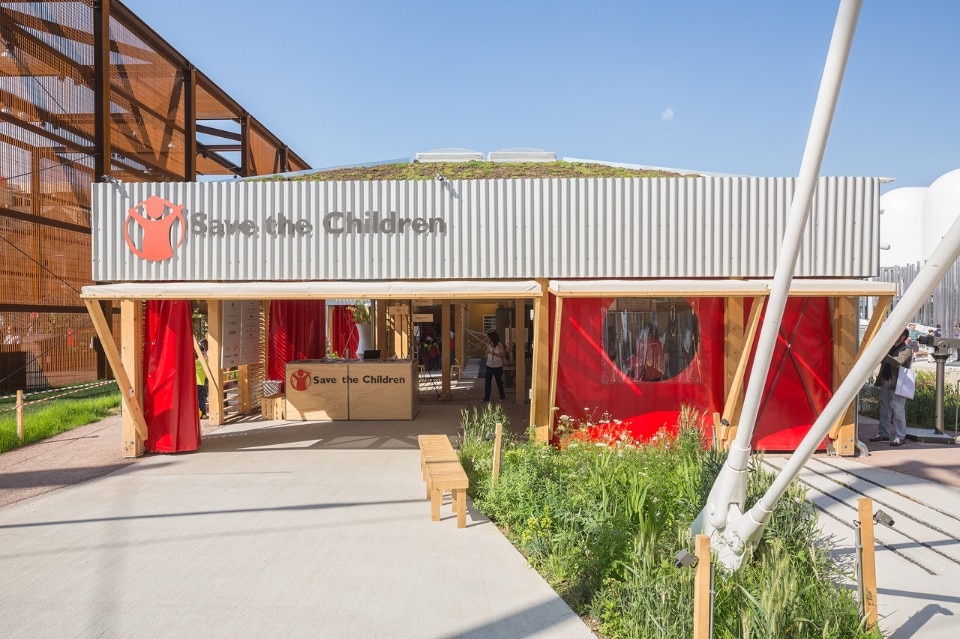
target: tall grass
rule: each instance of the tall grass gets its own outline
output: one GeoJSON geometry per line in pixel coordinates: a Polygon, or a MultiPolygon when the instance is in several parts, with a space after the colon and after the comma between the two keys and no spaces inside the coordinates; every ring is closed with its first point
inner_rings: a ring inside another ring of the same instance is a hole
{"type": "Polygon", "coordinates": [[[16,412],[10,409],[16,405],[8,400],[0,403],[0,435],[0,453],[31,443],[45,439],[55,435],[102,419],[118,412],[121,401],[120,395],[114,383],[106,386],[85,389],[64,397],[34,404],[28,399],[24,409],[24,439],[22,443],[18,441],[16,430],[16,412]]]}
{"type": "MultiPolygon", "coordinates": [[[[570,605],[607,638],[676,638],[693,636],[693,570],[678,570],[672,563],[680,549],[692,549],[691,523],[702,507],[723,460],[723,454],[704,445],[693,414],[685,413],[677,437],[659,436],[643,446],[572,444],[562,450],[531,442],[510,445],[504,450],[499,481],[494,487],[485,474],[491,449],[482,437],[467,434],[484,430],[465,416],[465,438],[477,442],[460,450],[478,479],[472,483],[475,505],[493,520],[570,605]]],[[[815,513],[796,484],[780,502],[758,546],[739,571],[732,573],[716,568],[715,638],[840,638],[871,637],[862,628],[852,592],[837,585],[840,580],[824,543],[820,543],[815,513]]],[[[752,503],[773,480],[756,463],[750,467],[747,498],[752,503]]]]}

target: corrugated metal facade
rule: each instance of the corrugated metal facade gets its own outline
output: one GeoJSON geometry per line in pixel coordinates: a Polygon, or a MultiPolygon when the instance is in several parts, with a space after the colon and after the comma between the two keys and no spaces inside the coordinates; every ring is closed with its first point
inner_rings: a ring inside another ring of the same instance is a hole
{"type": "MultiPolygon", "coordinates": [[[[191,281],[545,278],[717,278],[772,277],[795,185],[794,178],[714,178],[560,179],[358,182],[241,182],[96,185],[93,196],[93,278],[97,281],[191,281]],[[159,244],[169,243],[174,256],[156,261],[143,260],[132,251],[144,252],[144,230],[153,224],[140,204],[154,195],[183,208],[181,219],[168,205],[156,221],[171,229],[159,244]],[[342,232],[350,215],[379,222],[386,231],[405,225],[402,232],[342,232]],[[176,246],[182,229],[184,241],[176,246]]],[[[796,273],[800,277],[870,277],[879,271],[879,180],[875,178],[820,178],[796,273]]]]}

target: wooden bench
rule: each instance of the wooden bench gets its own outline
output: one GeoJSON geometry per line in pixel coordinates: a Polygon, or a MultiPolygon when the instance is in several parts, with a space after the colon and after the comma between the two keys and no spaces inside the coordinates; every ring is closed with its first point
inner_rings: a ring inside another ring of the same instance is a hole
{"type": "Polygon", "coordinates": [[[469,481],[447,436],[443,435],[419,435],[418,442],[421,454],[421,469],[428,497],[431,503],[431,517],[434,522],[439,520],[443,493],[450,492],[452,501],[452,509],[457,515],[457,528],[466,527],[466,491],[469,486],[469,481]]]}

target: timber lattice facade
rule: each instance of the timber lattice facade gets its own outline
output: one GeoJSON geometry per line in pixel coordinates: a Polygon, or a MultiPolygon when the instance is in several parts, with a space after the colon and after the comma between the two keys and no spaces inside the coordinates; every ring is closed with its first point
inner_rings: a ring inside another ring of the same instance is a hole
{"type": "Polygon", "coordinates": [[[104,376],[106,371],[86,310],[79,298],[80,287],[91,283],[91,184],[106,177],[124,182],[177,182],[197,180],[198,176],[251,176],[309,169],[309,165],[120,2],[109,0],[78,0],[66,2],[0,2],[0,394],[71,384],[104,376]]]}

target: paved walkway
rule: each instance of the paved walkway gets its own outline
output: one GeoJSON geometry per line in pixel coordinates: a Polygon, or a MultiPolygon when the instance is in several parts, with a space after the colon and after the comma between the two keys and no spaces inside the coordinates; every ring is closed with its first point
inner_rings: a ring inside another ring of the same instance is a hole
{"type": "Polygon", "coordinates": [[[354,422],[333,424],[273,422],[229,425],[205,437],[201,452],[145,458],[101,477],[0,507],[0,637],[224,637],[388,637],[392,638],[537,637],[587,638],[594,635],[491,523],[470,509],[467,529],[459,529],[447,503],[441,522],[432,522],[420,475],[416,433],[454,431],[457,421],[450,420],[451,408],[426,405],[415,423],[354,422]]]}
{"type": "MultiPolygon", "coordinates": [[[[475,390],[458,388],[451,403],[426,400],[416,422],[242,423],[205,431],[203,450],[192,454],[146,457],[132,463],[119,457],[119,419],[112,418],[0,457],[0,637],[539,637],[592,637],[587,628],[488,521],[471,508],[466,530],[457,530],[447,504],[442,522],[431,522],[420,476],[415,434],[428,432],[455,434],[461,409],[477,406],[475,390]]],[[[853,571],[853,525],[857,497],[867,495],[897,520],[893,529],[877,527],[879,600],[883,628],[893,639],[953,639],[960,617],[960,487],[960,446],[910,444],[898,450],[880,443],[869,458],[814,457],[801,477],[844,566],[853,571]]],[[[516,433],[525,430],[527,407],[506,403],[516,433]]],[[[875,422],[863,420],[861,439],[875,433],[875,422]]],[[[766,464],[778,467],[783,459],[769,455],[766,464]]]]}

